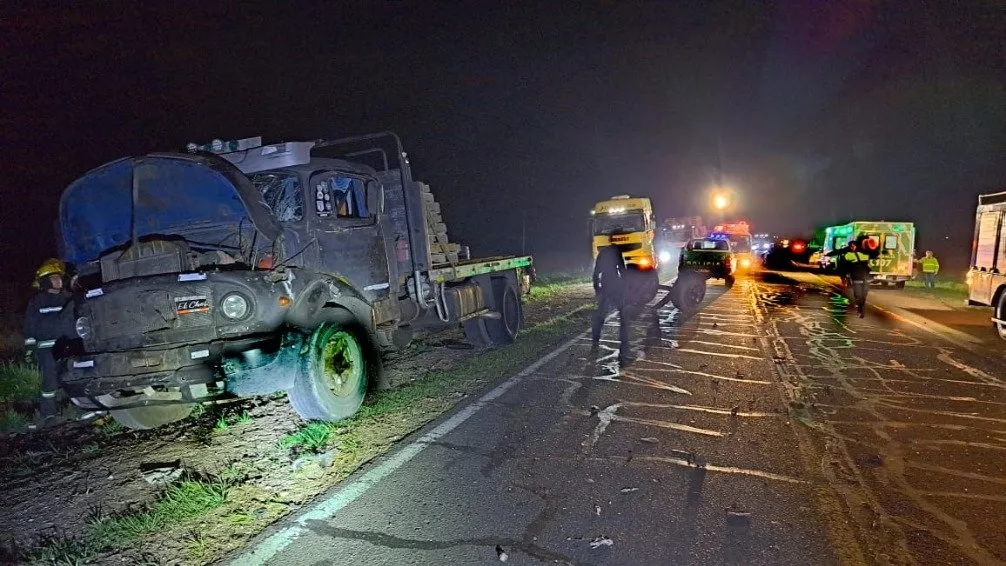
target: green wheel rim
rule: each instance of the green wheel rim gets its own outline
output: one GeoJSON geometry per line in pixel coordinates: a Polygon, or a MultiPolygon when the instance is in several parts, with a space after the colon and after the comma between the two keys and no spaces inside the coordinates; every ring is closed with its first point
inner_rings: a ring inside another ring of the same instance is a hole
{"type": "Polygon", "coordinates": [[[327,333],[319,345],[321,349],[321,373],[326,387],[335,395],[339,397],[348,397],[357,392],[363,380],[364,368],[363,352],[359,342],[351,333],[341,330],[327,333]]]}

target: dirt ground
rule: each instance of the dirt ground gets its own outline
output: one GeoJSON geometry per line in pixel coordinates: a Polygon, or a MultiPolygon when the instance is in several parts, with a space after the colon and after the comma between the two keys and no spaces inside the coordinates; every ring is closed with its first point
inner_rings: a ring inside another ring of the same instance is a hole
{"type": "MultiPolygon", "coordinates": [[[[164,490],[164,484],[152,484],[151,470],[181,470],[190,478],[232,478],[227,504],[200,517],[196,523],[170,528],[98,559],[99,563],[199,564],[211,561],[338,482],[361,465],[484,385],[473,381],[442,398],[426,398],[406,410],[375,417],[353,430],[352,449],[331,449],[333,461],[328,469],[281,445],[280,439],[304,426],[282,395],[255,398],[207,407],[201,415],[153,431],[131,432],[107,423],[74,423],[46,433],[0,436],[0,474],[4,503],[0,515],[0,563],[14,562],[47,537],[57,540],[82,536],[97,518],[126,514],[147,508],[164,490]]],[[[460,331],[419,337],[408,349],[386,360],[385,372],[393,386],[407,384],[439,370],[448,370],[483,352],[468,347],[460,331]]],[[[531,297],[524,305],[527,329],[578,309],[593,300],[589,284],[576,284],[542,298],[531,297]]]]}

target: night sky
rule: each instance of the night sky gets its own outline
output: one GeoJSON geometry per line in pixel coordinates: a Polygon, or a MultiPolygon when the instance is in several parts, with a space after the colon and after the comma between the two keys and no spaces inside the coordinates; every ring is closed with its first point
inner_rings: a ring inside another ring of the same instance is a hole
{"type": "Polygon", "coordinates": [[[1002,2],[859,2],[629,2],[528,4],[513,2],[278,3],[269,7],[209,3],[115,3],[117,7],[5,9],[2,19],[2,222],[0,269],[6,282],[26,285],[36,262],[54,251],[52,228],[59,192],[79,174],[123,155],[183,149],[186,142],[262,135],[269,141],[333,137],[391,129],[401,134],[418,178],[429,182],[442,202],[452,239],[468,243],[477,255],[520,252],[522,216],[526,217],[528,250],[546,261],[589,261],[586,219],[593,202],[622,192],[653,197],[660,216],[707,212],[707,195],[718,165],[739,196],[737,214],[749,218],[758,232],[809,233],[814,226],[857,217],[916,221],[920,245],[932,247],[945,264],[963,269],[969,255],[976,194],[1006,188],[1006,10],[1002,2]]]}

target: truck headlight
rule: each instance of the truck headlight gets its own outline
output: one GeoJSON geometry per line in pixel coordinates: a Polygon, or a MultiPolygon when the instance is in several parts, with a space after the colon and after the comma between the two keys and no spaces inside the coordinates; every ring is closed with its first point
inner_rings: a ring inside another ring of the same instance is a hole
{"type": "Polygon", "coordinates": [[[248,300],[238,293],[232,293],[225,296],[220,303],[220,308],[224,317],[233,320],[239,320],[247,316],[250,310],[250,306],[248,300]]]}
{"type": "Polygon", "coordinates": [[[671,258],[670,252],[666,250],[661,250],[658,254],[659,261],[662,263],[670,262],[671,258]]]}
{"type": "Polygon", "coordinates": [[[75,331],[79,338],[87,340],[92,335],[92,327],[90,319],[85,316],[83,316],[76,319],[75,324],[75,331]]]}

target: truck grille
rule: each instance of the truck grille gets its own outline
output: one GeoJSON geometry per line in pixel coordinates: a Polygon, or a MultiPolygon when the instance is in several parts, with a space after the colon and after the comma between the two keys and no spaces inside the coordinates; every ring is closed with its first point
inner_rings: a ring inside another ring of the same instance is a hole
{"type": "Polygon", "coordinates": [[[115,349],[187,341],[193,338],[192,330],[214,326],[214,306],[213,297],[209,285],[188,285],[174,290],[155,289],[119,289],[89,302],[94,332],[93,338],[95,342],[115,349]]]}

